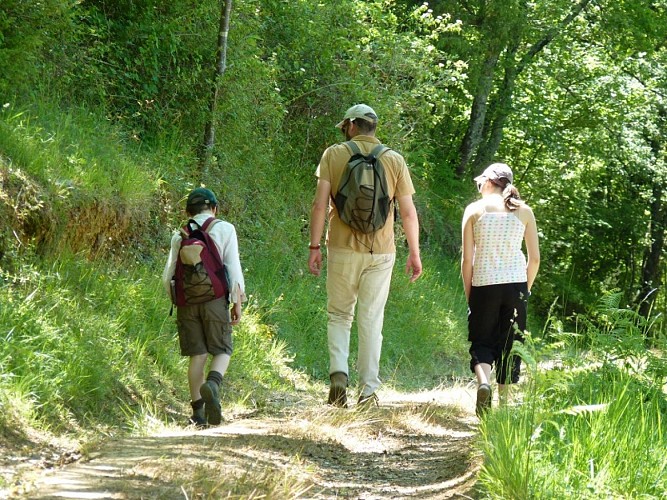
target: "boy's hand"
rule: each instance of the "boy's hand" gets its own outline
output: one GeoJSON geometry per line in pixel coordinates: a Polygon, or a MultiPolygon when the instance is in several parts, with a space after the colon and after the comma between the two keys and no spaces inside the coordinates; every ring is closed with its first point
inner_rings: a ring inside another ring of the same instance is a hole
{"type": "Polygon", "coordinates": [[[241,319],[242,315],[242,313],[241,302],[236,302],[235,304],[234,302],[231,312],[231,324],[234,325],[238,325],[241,319]]]}

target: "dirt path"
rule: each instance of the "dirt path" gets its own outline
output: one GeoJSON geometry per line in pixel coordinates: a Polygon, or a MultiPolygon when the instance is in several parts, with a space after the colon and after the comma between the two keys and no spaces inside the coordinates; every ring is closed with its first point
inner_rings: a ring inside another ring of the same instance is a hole
{"type": "Polygon", "coordinates": [[[58,498],[135,499],[144,498],[180,499],[189,498],[354,498],[365,499],[398,498],[475,498],[474,482],[481,460],[473,445],[478,420],[473,415],[473,391],[459,387],[411,394],[381,392],[381,406],[364,411],[332,409],[315,400],[283,404],[269,415],[225,415],[226,421],[220,426],[204,430],[184,429],[167,429],[148,437],[135,437],[109,442],[86,458],[66,466],[41,472],[24,498],[58,498]]]}

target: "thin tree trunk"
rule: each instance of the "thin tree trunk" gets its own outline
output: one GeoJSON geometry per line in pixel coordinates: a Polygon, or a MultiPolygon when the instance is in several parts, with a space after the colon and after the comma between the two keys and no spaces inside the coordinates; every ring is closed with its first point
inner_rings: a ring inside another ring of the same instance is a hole
{"type": "Polygon", "coordinates": [[[478,147],[481,139],[483,126],[486,118],[487,104],[493,85],[493,80],[494,74],[502,47],[498,45],[491,48],[482,66],[473,101],[468,126],[459,150],[459,161],[456,172],[459,177],[462,177],[470,161],[478,147]]]}
{"type": "Polygon", "coordinates": [[[221,81],[226,69],[226,59],[230,19],[232,6],[232,0],[221,0],[221,10],[216,53],[216,66],[212,96],[209,108],[209,115],[208,120],[205,126],[204,139],[200,158],[202,166],[202,173],[204,177],[208,174],[208,169],[215,144],[215,115],[220,94],[221,85],[221,81]]]}
{"type": "MultiPolygon", "coordinates": [[[[639,305],[639,313],[647,319],[650,315],[652,308],[662,284],[662,271],[661,258],[665,244],[667,228],[667,208],[664,204],[664,187],[659,179],[654,179],[652,189],[652,202],[650,208],[650,227],[649,232],[651,244],[645,249],[641,273],[641,282],[639,294],[637,298],[639,305]]],[[[655,144],[660,141],[653,141],[653,151],[657,153],[662,149],[660,144],[655,144]]]]}
{"type": "Polygon", "coordinates": [[[488,165],[494,158],[502,140],[504,132],[504,125],[512,110],[513,96],[517,74],[515,57],[518,50],[518,42],[513,44],[508,50],[505,57],[506,62],[503,82],[487,114],[488,119],[483,132],[473,163],[475,170],[488,165]]]}

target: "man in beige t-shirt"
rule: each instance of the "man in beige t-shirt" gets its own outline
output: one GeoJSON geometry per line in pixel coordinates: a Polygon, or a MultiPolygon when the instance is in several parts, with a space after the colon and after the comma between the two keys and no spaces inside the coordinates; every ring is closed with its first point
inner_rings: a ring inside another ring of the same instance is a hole
{"type": "MultiPolygon", "coordinates": [[[[368,234],[355,231],[341,220],[332,201],[336,194],[344,171],[352,153],[346,144],[342,143],[331,146],[324,151],[316,172],[318,182],[311,213],[309,271],[318,277],[322,267],[321,239],[328,215],[327,247],[328,251],[327,294],[328,325],[327,329],[331,380],[328,403],[340,407],[347,407],[348,363],[351,326],[354,318],[354,310],[357,305],[359,395],[358,404],[367,405],[377,401],[376,391],[380,385],[379,370],[384,312],[389,291],[396,250],[394,236],[394,212],[392,206],[386,224],[376,232],[368,234]]],[[[422,270],[419,248],[419,223],[412,197],[414,189],[405,161],[399,153],[389,149],[380,157],[386,175],[389,198],[397,202],[409,250],[406,267],[411,283],[420,277],[422,270]]],[[[336,125],[345,135],[346,139],[354,141],[366,156],[380,142],[375,136],[378,119],[373,109],[362,103],[348,109],[342,121],[336,125]]]]}

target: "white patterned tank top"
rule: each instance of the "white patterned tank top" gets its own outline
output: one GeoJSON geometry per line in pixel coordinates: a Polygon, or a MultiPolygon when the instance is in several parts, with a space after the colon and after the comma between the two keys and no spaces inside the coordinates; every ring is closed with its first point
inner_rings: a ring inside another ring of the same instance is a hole
{"type": "Polygon", "coordinates": [[[524,225],[512,212],[485,212],[474,224],[473,228],[475,247],[475,251],[473,259],[473,273],[472,286],[483,286],[507,283],[521,283],[527,281],[526,264],[526,259],[522,251],[522,245],[525,229],[524,225]]]}

